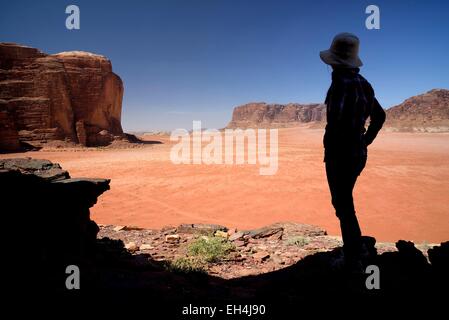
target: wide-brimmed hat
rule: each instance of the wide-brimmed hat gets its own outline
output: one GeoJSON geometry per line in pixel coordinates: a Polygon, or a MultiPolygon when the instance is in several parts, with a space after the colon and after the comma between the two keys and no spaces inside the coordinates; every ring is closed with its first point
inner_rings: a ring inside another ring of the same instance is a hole
{"type": "Polygon", "coordinates": [[[359,49],[359,39],[356,35],[349,33],[340,33],[335,36],[332,42],[330,49],[326,50],[320,52],[320,57],[325,64],[336,66],[350,68],[356,68],[362,66],[363,64],[358,55],[359,49]]]}

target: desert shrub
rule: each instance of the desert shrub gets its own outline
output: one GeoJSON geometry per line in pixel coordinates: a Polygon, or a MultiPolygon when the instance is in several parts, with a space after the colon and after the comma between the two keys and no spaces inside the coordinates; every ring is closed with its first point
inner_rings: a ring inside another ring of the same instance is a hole
{"type": "Polygon", "coordinates": [[[225,257],[231,251],[235,249],[234,245],[226,239],[219,237],[207,237],[203,236],[195,240],[189,244],[188,249],[188,253],[193,256],[197,257],[202,260],[208,262],[216,262],[225,257]]]}
{"type": "Polygon", "coordinates": [[[296,236],[292,237],[287,240],[287,244],[290,245],[295,245],[301,247],[302,247],[308,244],[309,242],[308,238],[301,236],[296,236]]]}
{"type": "Polygon", "coordinates": [[[189,258],[181,257],[167,263],[166,267],[169,271],[173,272],[182,273],[204,273],[206,272],[204,268],[204,263],[198,259],[189,258]]]}

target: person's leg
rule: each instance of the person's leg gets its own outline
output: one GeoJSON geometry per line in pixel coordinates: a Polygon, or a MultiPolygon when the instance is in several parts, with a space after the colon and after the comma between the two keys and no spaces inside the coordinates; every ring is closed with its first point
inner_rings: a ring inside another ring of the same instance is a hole
{"type": "Polygon", "coordinates": [[[363,169],[366,159],[359,159],[350,159],[330,161],[326,162],[326,171],[332,198],[332,203],[336,211],[336,214],[340,221],[341,230],[344,246],[345,257],[348,259],[355,257],[359,254],[361,247],[361,232],[354,207],[352,192],[358,176],[363,169]]]}

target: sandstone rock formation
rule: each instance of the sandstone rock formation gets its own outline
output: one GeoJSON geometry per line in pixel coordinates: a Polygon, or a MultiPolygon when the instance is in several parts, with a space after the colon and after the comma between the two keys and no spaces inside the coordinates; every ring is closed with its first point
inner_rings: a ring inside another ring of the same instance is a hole
{"type": "Polygon", "coordinates": [[[387,110],[387,119],[386,126],[394,128],[393,130],[419,132],[436,132],[449,131],[449,90],[443,89],[433,89],[423,94],[415,96],[405,100],[404,102],[387,110]]]}
{"type": "MultiPolygon", "coordinates": [[[[7,257],[8,278],[16,289],[26,288],[30,289],[29,277],[24,276],[32,270],[37,276],[32,280],[41,281],[40,286],[64,289],[65,269],[68,265],[81,265],[95,249],[96,237],[99,229],[96,223],[90,219],[89,208],[95,204],[98,196],[109,189],[109,179],[78,179],[70,178],[69,174],[58,165],[46,160],[26,159],[8,159],[0,160],[0,190],[2,190],[2,201],[3,237],[15,245],[3,248],[3,257],[7,257]]],[[[31,285],[38,289],[40,285],[35,282],[31,285]]]]}
{"type": "Polygon", "coordinates": [[[21,142],[34,144],[55,140],[64,140],[88,146],[104,145],[110,143],[115,136],[122,136],[121,117],[123,86],[120,77],[113,73],[110,61],[103,56],[80,51],[66,52],[50,55],[43,53],[37,49],[10,43],[0,43],[0,150],[17,150],[21,142]]]}
{"type": "MultiPolygon", "coordinates": [[[[445,132],[449,131],[449,90],[443,89],[433,89],[423,94],[411,97],[400,104],[392,107],[386,110],[387,116],[387,120],[384,127],[391,131],[432,132],[445,132]]],[[[304,104],[292,103],[284,105],[280,104],[254,103],[250,103],[234,108],[231,122],[227,126],[228,128],[271,127],[290,127],[305,123],[312,123],[320,126],[324,126],[326,119],[326,108],[324,104],[304,104]]]]}
{"type": "Polygon", "coordinates": [[[226,126],[229,128],[241,128],[258,127],[262,128],[267,127],[285,127],[298,125],[304,123],[320,122],[325,121],[325,104],[304,104],[290,103],[285,105],[279,104],[269,104],[261,102],[263,103],[250,103],[234,108],[231,122],[226,126]]]}

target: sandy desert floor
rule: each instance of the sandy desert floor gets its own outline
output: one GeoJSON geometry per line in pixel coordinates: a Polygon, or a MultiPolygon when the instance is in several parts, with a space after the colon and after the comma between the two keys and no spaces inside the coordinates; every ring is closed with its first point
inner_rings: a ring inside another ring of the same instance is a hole
{"type": "MultiPolygon", "coordinates": [[[[339,235],[339,225],[331,205],[322,156],[322,129],[299,128],[279,129],[279,169],[274,176],[259,176],[259,165],[214,165],[172,164],[169,156],[172,145],[167,137],[147,135],[146,139],[159,140],[165,143],[148,145],[142,148],[126,149],[43,151],[1,155],[2,159],[25,156],[46,159],[59,163],[74,177],[99,177],[112,179],[111,190],[100,197],[98,204],[91,209],[93,219],[102,224],[131,225],[152,228],[183,223],[215,223],[238,228],[253,228],[281,221],[294,221],[322,226],[331,234],[339,235]]],[[[449,134],[381,132],[378,138],[370,148],[367,166],[358,181],[355,191],[355,202],[363,232],[382,241],[408,240],[434,242],[449,240],[449,134]]]]}

